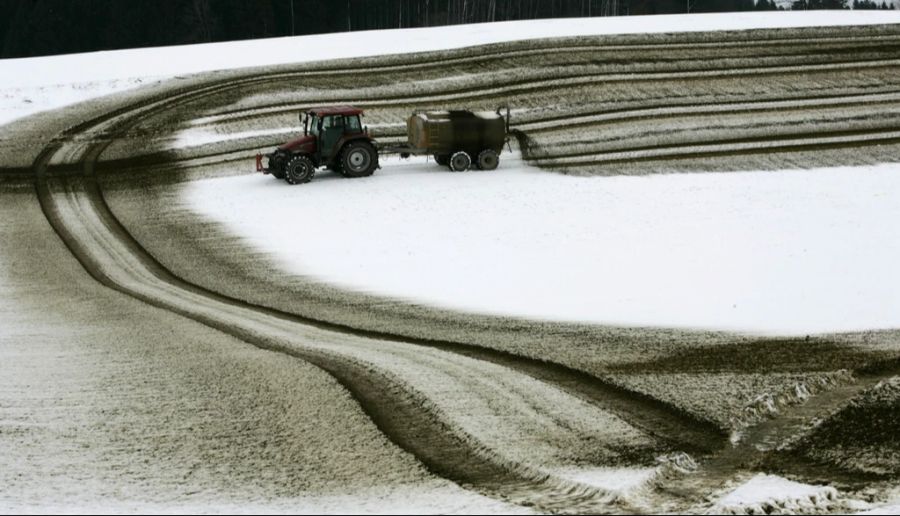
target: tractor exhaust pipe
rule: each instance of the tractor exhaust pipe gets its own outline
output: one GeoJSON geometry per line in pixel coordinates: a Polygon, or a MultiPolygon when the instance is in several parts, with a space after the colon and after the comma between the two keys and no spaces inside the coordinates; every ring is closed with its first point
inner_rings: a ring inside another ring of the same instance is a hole
{"type": "Polygon", "coordinates": [[[501,105],[496,110],[496,115],[503,117],[502,109],[506,109],[505,118],[505,141],[506,145],[510,152],[513,152],[510,143],[510,109],[508,105],[505,106],[501,105]]]}
{"type": "Polygon", "coordinates": [[[502,110],[504,109],[506,110],[505,119],[505,130],[508,135],[510,131],[510,109],[508,105],[505,106],[501,105],[496,110],[496,114],[499,116],[503,116],[502,110]]]}

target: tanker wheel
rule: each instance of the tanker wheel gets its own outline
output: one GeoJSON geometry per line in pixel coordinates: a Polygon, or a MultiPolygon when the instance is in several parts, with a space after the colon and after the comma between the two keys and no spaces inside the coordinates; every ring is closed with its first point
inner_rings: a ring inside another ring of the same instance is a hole
{"type": "Polygon", "coordinates": [[[470,168],[472,161],[468,153],[460,151],[455,153],[450,157],[449,164],[450,170],[454,172],[462,172],[467,170],[470,168]]]}
{"type": "Polygon", "coordinates": [[[377,150],[368,142],[364,141],[355,141],[347,144],[342,151],[340,162],[341,163],[344,176],[353,178],[369,176],[373,174],[378,164],[377,150]]]}
{"type": "Polygon", "coordinates": [[[315,168],[311,160],[305,156],[296,156],[288,162],[285,168],[285,178],[288,183],[294,185],[310,182],[315,172],[315,168]]]}
{"type": "Polygon", "coordinates": [[[449,162],[449,156],[444,154],[435,154],[434,159],[437,164],[441,166],[448,166],[449,162]]]}
{"type": "Polygon", "coordinates": [[[477,163],[479,169],[488,171],[496,169],[499,164],[499,156],[497,152],[491,149],[487,149],[478,154],[477,163]]]}

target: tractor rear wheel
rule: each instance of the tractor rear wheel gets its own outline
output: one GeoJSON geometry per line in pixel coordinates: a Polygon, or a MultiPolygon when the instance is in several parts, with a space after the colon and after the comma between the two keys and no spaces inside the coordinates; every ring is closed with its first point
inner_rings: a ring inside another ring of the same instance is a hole
{"type": "Polygon", "coordinates": [[[460,150],[452,155],[449,160],[449,167],[452,172],[462,172],[467,170],[470,168],[472,161],[468,153],[460,150]]]}
{"type": "Polygon", "coordinates": [[[377,152],[370,142],[357,140],[349,143],[343,149],[340,157],[340,161],[344,176],[353,178],[369,176],[373,174],[378,165],[378,157],[377,152]]]}
{"type": "Polygon", "coordinates": [[[485,149],[477,156],[477,164],[479,169],[487,171],[496,169],[499,164],[499,156],[497,152],[491,149],[485,149]]]}
{"type": "Polygon", "coordinates": [[[441,166],[447,166],[449,163],[449,156],[444,154],[436,154],[433,156],[436,163],[441,166]]]}
{"type": "Polygon", "coordinates": [[[315,172],[315,167],[310,159],[305,156],[296,156],[289,161],[285,167],[285,178],[288,183],[294,185],[310,182],[315,172]]]}

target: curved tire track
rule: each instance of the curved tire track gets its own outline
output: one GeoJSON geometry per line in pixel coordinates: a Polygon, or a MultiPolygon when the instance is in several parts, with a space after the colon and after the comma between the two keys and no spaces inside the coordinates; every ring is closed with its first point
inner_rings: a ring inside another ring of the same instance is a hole
{"type": "Polygon", "coordinates": [[[839,131],[821,134],[800,133],[789,137],[765,137],[738,139],[727,139],[701,144],[677,144],[622,150],[612,152],[578,153],[556,157],[530,157],[529,161],[546,168],[559,169],[652,161],[704,158],[763,153],[829,149],[900,143],[900,125],[875,129],[852,131],[839,131]]]}
{"type": "Polygon", "coordinates": [[[409,104],[462,102],[520,95],[552,89],[590,86],[613,83],[638,83],[652,81],[686,81],[716,78],[737,78],[784,74],[900,68],[900,59],[892,58],[867,61],[852,61],[844,63],[804,64],[790,66],[778,65],[762,67],[756,66],[739,69],[709,69],[689,71],[574,74],[570,76],[545,79],[514,80],[500,86],[478,88],[469,86],[426,94],[407,94],[372,98],[323,95],[300,102],[294,101],[245,108],[207,116],[200,122],[195,122],[194,126],[214,125],[218,123],[243,121],[265,116],[292,114],[313,104],[349,104],[366,109],[404,106],[409,104]]]}

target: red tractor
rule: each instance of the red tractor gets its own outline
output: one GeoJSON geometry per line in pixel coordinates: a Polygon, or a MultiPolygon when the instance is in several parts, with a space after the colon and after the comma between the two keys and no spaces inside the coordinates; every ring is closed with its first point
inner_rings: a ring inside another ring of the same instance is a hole
{"type": "Polygon", "coordinates": [[[324,166],[347,177],[363,177],[372,175],[379,166],[375,143],[361,123],[362,110],[348,106],[335,106],[333,107],[314,108],[301,115],[305,134],[280,146],[272,153],[265,155],[268,161],[268,166],[264,168],[262,164],[263,154],[256,154],[256,171],[271,174],[292,184],[300,184],[310,182],[317,168],[324,166]]]}

